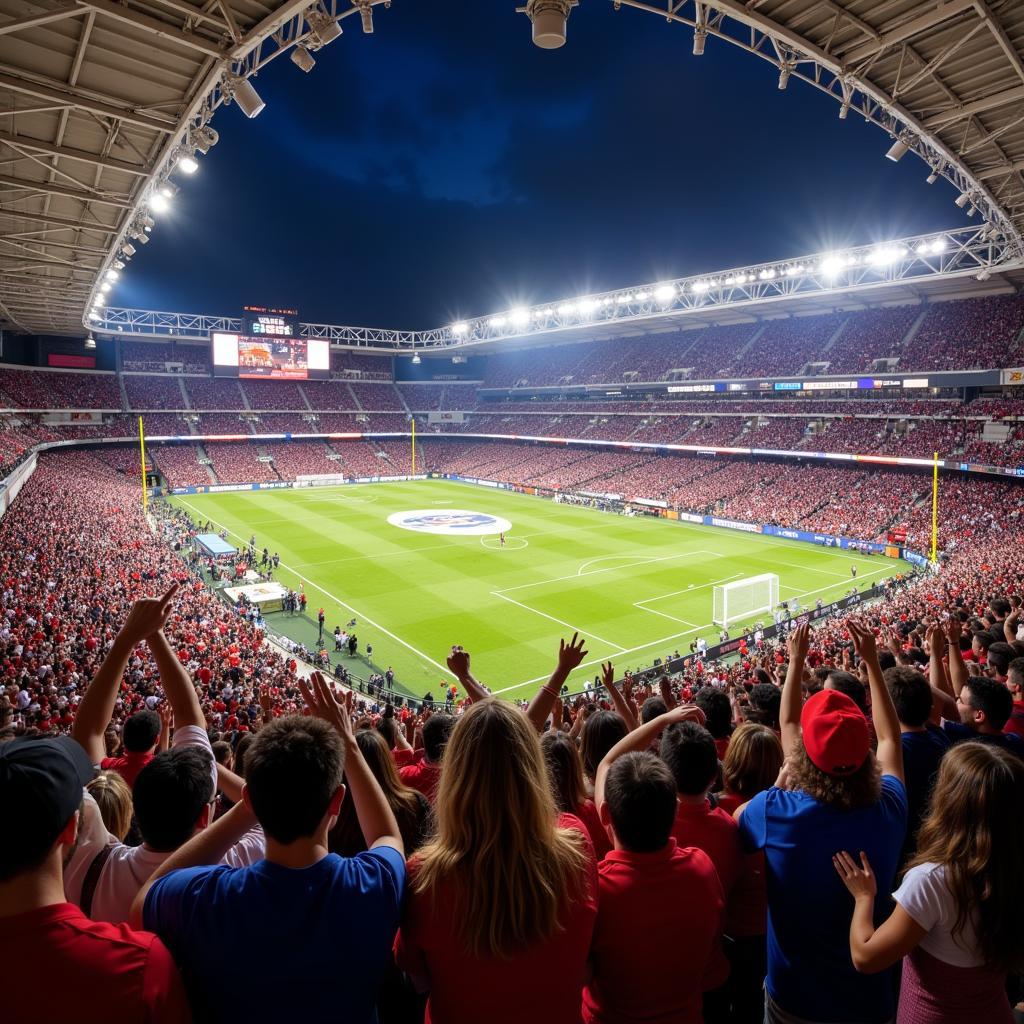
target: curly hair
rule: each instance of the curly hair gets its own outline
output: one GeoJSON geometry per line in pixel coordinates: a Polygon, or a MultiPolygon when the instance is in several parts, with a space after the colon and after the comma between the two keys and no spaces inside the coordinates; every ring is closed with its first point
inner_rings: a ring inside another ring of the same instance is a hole
{"type": "Polygon", "coordinates": [[[881,792],[881,771],[875,756],[870,753],[858,770],[850,776],[832,776],[822,771],[811,761],[801,740],[799,740],[789,759],[789,773],[790,787],[802,790],[820,802],[845,811],[871,806],[879,800],[881,792]]]}

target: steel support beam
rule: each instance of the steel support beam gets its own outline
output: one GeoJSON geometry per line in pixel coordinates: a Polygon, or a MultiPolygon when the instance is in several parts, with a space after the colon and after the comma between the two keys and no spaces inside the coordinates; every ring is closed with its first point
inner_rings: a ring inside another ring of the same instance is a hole
{"type": "Polygon", "coordinates": [[[126,198],[118,198],[107,196],[101,193],[93,193],[84,189],[78,189],[47,182],[37,182],[5,175],[0,175],[0,185],[41,193],[50,194],[79,200],[84,203],[96,203],[126,210],[133,208],[131,202],[126,198]]]}
{"type": "Polygon", "coordinates": [[[0,130],[0,143],[10,146],[11,148],[28,150],[34,152],[87,163],[100,169],[126,173],[135,176],[144,177],[149,174],[150,168],[109,157],[105,158],[85,151],[6,132],[0,130]]]}
{"type": "Polygon", "coordinates": [[[878,40],[857,47],[843,54],[843,60],[847,65],[854,64],[883,51],[966,11],[974,9],[976,0],[946,0],[935,4],[932,10],[883,32],[878,40]]]}

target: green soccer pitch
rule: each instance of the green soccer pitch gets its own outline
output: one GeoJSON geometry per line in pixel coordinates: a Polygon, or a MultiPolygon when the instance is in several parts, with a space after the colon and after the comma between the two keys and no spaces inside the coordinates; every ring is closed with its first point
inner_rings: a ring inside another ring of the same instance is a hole
{"type": "MultiPolygon", "coordinates": [[[[714,645],[720,631],[711,624],[713,585],[770,572],[779,574],[782,600],[799,597],[801,606],[840,598],[852,588],[850,565],[856,564],[861,588],[906,570],[905,563],[880,556],[867,557],[773,537],[645,517],[631,517],[554,503],[545,499],[449,481],[431,480],[306,489],[227,492],[170,498],[200,520],[210,520],[242,548],[255,533],[258,551],[265,546],[282,557],[275,578],[289,586],[304,585],[312,618],[322,604],[326,613],[325,635],[355,617],[360,648],[372,642],[374,664],[394,667],[401,689],[418,697],[451,677],[445,666],[446,653],[455,642],[471,651],[475,675],[495,692],[514,698],[530,696],[555,664],[559,638],[578,630],[586,639],[589,655],[570,683],[573,690],[598,673],[601,661],[612,659],[618,671],[646,666],[701,636],[714,645]],[[449,508],[505,518],[510,524],[504,549],[497,537],[419,533],[390,524],[387,517],[412,511],[441,512],[449,508]]],[[[275,616],[274,627],[289,633],[289,618],[275,616]]],[[[309,643],[309,633],[294,637],[309,643]]],[[[740,622],[729,628],[739,636],[740,622]]]]}

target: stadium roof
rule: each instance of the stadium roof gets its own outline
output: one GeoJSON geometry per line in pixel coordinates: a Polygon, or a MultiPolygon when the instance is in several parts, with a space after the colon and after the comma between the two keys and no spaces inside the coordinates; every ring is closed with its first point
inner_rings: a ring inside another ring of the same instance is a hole
{"type": "MultiPolygon", "coordinates": [[[[349,9],[321,8],[301,0],[142,0],[0,0],[0,325],[40,333],[80,333],[89,306],[102,301],[102,281],[147,240],[148,213],[175,164],[216,140],[210,122],[217,107],[233,98],[248,113],[262,104],[247,86],[248,76],[302,42],[311,50],[331,41],[335,18],[358,14],[365,20],[378,0],[357,0],[349,9]]],[[[778,67],[780,89],[799,78],[835,97],[841,118],[852,112],[878,124],[892,136],[890,158],[923,157],[932,173],[955,184],[962,208],[973,207],[1004,241],[1007,256],[1019,264],[1024,233],[1024,3],[1017,0],[666,0],[661,3],[612,0],[615,5],[692,27],[695,53],[723,39],[778,67]]],[[[572,0],[554,0],[569,13],[572,0]]]]}

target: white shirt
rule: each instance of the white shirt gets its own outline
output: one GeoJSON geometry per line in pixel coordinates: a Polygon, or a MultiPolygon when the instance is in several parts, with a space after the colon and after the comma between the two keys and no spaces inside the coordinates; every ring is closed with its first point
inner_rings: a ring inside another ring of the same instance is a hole
{"type": "MultiPolygon", "coordinates": [[[[144,845],[133,847],[126,846],[107,831],[97,804],[88,792],[84,791],[83,813],[77,845],[70,861],[64,868],[64,894],[70,903],[80,904],[83,884],[90,866],[103,847],[109,845],[112,849],[102,870],[94,892],[90,916],[92,920],[121,923],[127,920],[131,905],[139,891],[156,869],[170,856],[170,852],[153,851],[144,845]]],[[[265,858],[265,842],[262,830],[258,826],[245,834],[227,853],[221,862],[234,867],[247,866],[265,858]]],[[[185,726],[175,731],[172,746],[199,745],[213,752],[206,731],[196,726],[185,726]]]]}
{"type": "Polygon", "coordinates": [[[945,869],[943,865],[927,863],[910,868],[893,898],[916,923],[928,931],[919,945],[923,950],[944,963],[965,968],[983,966],[984,961],[979,955],[974,923],[969,917],[962,932],[954,938],[952,930],[957,918],[957,907],[945,880],[945,869]]]}

